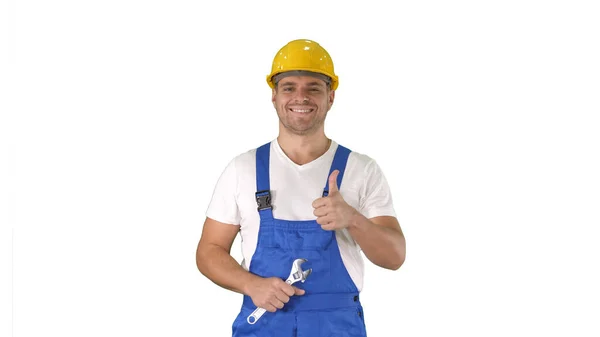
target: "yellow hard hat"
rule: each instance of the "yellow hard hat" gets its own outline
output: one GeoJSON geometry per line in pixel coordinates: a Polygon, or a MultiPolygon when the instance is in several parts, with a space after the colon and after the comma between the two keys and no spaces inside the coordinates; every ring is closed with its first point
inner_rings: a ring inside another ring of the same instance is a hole
{"type": "Polygon", "coordinates": [[[334,66],[331,58],[328,52],[321,46],[317,42],[305,39],[299,39],[291,41],[281,48],[275,56],[273,61],[271,73],[267,77],[267,82],[272,89],[276,86],[273,80],[273,76],[288,71],[306,71],[313,72],[325,75],[331,78],[331,89],[335,91],[338,86],[338,78],[334,71],[334,66]]]}

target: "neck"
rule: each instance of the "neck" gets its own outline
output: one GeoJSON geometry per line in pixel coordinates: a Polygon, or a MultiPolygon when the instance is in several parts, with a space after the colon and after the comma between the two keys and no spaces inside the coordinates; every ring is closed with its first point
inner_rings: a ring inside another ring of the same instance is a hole
{"type": "Polygon", "coordinates": [[[331,139],[327,138],[324,133],[317,133],[309,135],[299,135],[283,133],[280,133],[277,140],[282,150],[292,161],[298,165],[304,165],[322,156],[329,148],[331,143],[331,139]]]}

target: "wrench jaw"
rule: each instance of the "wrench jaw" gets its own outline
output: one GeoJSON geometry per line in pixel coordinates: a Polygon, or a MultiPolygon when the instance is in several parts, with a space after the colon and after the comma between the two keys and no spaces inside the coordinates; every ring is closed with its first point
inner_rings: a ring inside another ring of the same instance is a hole
{"type": "Polygon", "coordinates": [[[299,271],[291,274],[290,275],[288,279],[288,283],[291,284],[295,283],[299,281],[303,281],[302,278],[301,272],[299,271]]]}
{"type": "Polygon", "coordinates": [[[299,258],[295,260],[294,261],[292,265],[292,273],[295,272],[302,271],[302,269],[301,265],[309,260],[305,259],[306,258],[299,258]]]}
{"type": "Polygon", "coordinates": [[[312,271],[312,269],[310,269],[303,271],[301,267],[302,264],[308,260],[302,258],[300,259],[296,259],[293,263],[292,269],[288,278],[287,281],[288,284],[292,284],[297,282],[300,281],[303,283],[305,282],[306,278],[312,271]]]}
{"type": "Polygon", "coordinates": [[[312,268],[307,270],[306,270],[302,272],[302,278],[301,282],[304,283],[307,277],[311,274],[312,270],[312,268]]]}
{"type": "Polygon", "coordinates": [[[313,269],[307,269],[309,270],[294,272],[296,273],[292,273],[288,279],[288,284],[293,284],[299,281],[303,283],[304,283],[307,277],[311,274],[312,270],[313,269]]]}

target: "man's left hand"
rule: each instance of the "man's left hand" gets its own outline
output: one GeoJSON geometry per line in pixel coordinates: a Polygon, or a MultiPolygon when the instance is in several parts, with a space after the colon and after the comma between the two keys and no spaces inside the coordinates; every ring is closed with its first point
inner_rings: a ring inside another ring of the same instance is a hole
{"type": "Polygon", "coordinates": [[[332,230],[350,227],[353,218],[357,212],[354,208],[346,203],[338,189],[337,182],[338,170],[334,170],[329,177],[329,192],[327,196],[316,199],[312,204],[315,209],[313,213],[317,217],[316,221],[321,225],[322,229],[327,230],[332,230]]]}

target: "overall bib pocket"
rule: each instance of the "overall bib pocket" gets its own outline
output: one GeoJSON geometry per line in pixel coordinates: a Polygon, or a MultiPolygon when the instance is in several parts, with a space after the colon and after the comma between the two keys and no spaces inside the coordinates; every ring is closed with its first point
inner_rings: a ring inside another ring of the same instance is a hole
{"type": "Polygon", "coordinates": [[[324,251],[328,250],[334,239],[335,231],[324,231],[316,221],[292,221],[280,222],[274,219],[274,223],[262,226],[260,230],[267,234],[261,237],[261,245],[266,248],[279,248],[285,250],[313,250],[324,251]]]}

